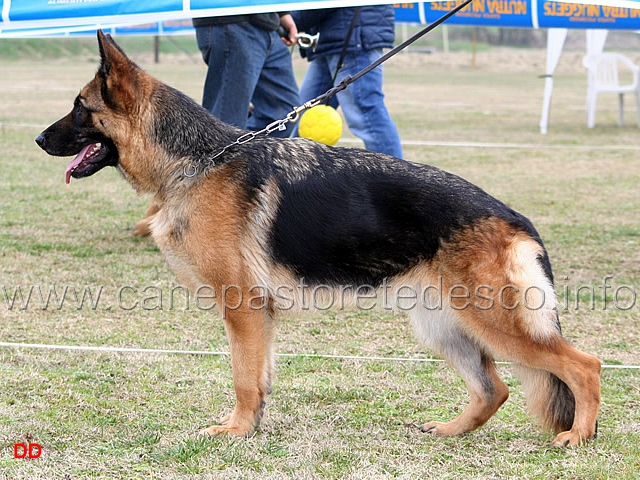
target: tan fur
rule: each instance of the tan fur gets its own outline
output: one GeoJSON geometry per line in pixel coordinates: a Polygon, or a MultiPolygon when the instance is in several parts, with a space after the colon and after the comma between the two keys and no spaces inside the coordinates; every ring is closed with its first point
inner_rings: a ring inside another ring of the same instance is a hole
{"type": "MultiPolygon", "coordinates": [[[[449,307],[444,309],[446,320],[445,332],[433,332],[433,324],[425,333],[424,326],[421,337],[430,342],[429,335],[436,337],[436,349],[446,357],[449,340],[457,337],[446,329],[457,330],[479,345],[486,354],[524,366],[521,371],[534,376],[541,370],[553,373],[568,385],[576,399],[576,415],[571,431],[559,432],[553,445],[576,445],[595,434],[596,419],[600,401],[600,362],[596,357],[580,352],[568,344],[555,326],[556,300],[548,282],[541,273],[541,266],[534,266],[535,254],[539,252],[539,246],[529,238],[513,231],[505,222],[493,220],[468,229],[444,247],[431,265],[429,282],[435,282],[435,274],[441,279],[443,290],[448,292],[455,286],[465,286],[473,293],[479,285],[488,285],[492,289],[484,289],[481,300],[464,308],[467,303],[476,301],[473,296],[469,299],[459,293],[454,296],[449,307]],[[524,293],[530,287],[538,287],[548,298],[542,304],[539,297],[533,300],[533,306],[543,305],[539,309],[526,308],[524,293]],[[504,285],[514,286],[504,291],[504,298],[500,299],[497,294],[504,285]],[[444,338],[444,344],[438,344],[444,338]]],[[[461,416],[448,424],[428,423],[423,428],[444,436],[456,434],[476,428],[489,418],[506,398],[504,385],[497,377],[492,367],[486,369],[496,393],[493,399],[483,400],[472,380],[466,379],[472,400],[461,416]]],[[[552,427],[547,416],[549,405],[543,405],[549,398],[543,379],[537,382],[525,382],[530,388],[526,391],[531,412],[537,415],[545,427],[552,427]]],[[[465,369],[458,366],[461,374],[465,377],[465,369]]]]}
{"type": "Polygon", "coordinates": [[[229,168],[223,167],[206,178],[199,188],[190,190],[184,197],[173,197],[165,202],[151,223],[153,237],[181,282],[195,290],[202,285],[212,286],[218,296],[224,291],[227,308],[222,304],[222,298],[217,299],[224,321],[231,348],[232,368],[237,404],[232,414],[223,420],[221,425],[207,429],[207,433],[232,433],[238,435],[249,433],[260,418],[265,397],[270,392],[273,364],[273,328],[267,305],[249,304],[245,301],[255,295],[250,288],[257,284],[257,279],[238,246],[246,242],[248,225],[245,213],[247,208],[229,176],[229,168]],[[185,230],[176,235],[175,227],[176,220],[186,216],[189,220],[185,230]]]}
{"type": "Polygon", "coordinates": [[[153,201],[149,206],[147,210],[143,219],[136,223],[133,232],[135,236],[142,237],[148,237],[151,233],[151,223],[156,215],[162,207],[153,201]]]}

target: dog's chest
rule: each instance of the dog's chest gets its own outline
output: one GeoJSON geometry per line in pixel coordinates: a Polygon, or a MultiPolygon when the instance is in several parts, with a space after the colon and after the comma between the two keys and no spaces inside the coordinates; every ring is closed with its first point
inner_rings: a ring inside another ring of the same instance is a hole
{"type": "Polygon", "coordinates": [[[175,210],[165,206],[158,213],[151,224],[152,236],[165,258],[171,269],[177,277],[179,282],[193,291],[200,286],[207,283],[201,274],[200,270],[192,257],[188,252],[185,239],[187,226],[184,219],[175,210]]]}

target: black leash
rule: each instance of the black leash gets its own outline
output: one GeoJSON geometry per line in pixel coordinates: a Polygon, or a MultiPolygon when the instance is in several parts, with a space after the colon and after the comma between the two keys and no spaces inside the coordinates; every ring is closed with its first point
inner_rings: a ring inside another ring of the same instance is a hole
{"type": "Polygon", "coordinates": [[[390,58],[434,29],[461,10],[470,4],[474,0],[466,0],[439,18],[431,24],[388,52],[377,60],[364,69],[352,76],[347,77],[334,87],[318,97],[305,103],[304,106],[311,102],[310,107],[325,102],[337,93],[347,88],[347,86],[354,82],[390,58]]]}
{"type": "MultiPolygon", "coordinates": [[[[279,130],[281,131],[286,129],[286,124],[290,122],[295,122],[299,119],[299,115],[306,110],[322,103],[328,103],[329,99],[352,83],[371,71],[390,58],[434,29],[461,10],[473,2],[473,0],[466,0],[454,8],[420,31],[402,43],[392,49],[370,65],[354,75],[345,77],[340,83],[321,95],[313,99],[306,102],[302,105],[294,108],[284,119],[277,120],[273,122],[260,131],[251,131],[241,136],[232,143],[227,145],[212,157],[204,168],[205,169],[214,163],[214,159],[222,155],[230,148],[234,146],[246,143],[261,135],[268,135],[273,132],[279,130]]],[[[184,175],[188,177],[194,177],[198,172],[198,166],[191,163],[184,167],[184,175]]],[[[354,19],[351,24],[356,24],[354,19]]]]}
{"type": "Polygon", "coordinates": [[[331,85],[334,85],[340,70],[344,65],[344,61],[352,35],[360,13],[361,7],[356,7],[347,33],[335,71],[332,80],[331,85]]]}

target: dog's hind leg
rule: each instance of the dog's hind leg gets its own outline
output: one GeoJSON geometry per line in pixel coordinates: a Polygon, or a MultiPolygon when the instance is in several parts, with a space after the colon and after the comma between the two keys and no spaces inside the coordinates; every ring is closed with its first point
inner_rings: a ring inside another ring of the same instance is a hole
{"type": "Polygon", "coordinates": [[[151,223],[156,215],[162,207],[152,200],[147,210],[144,218],[136,223],[133,232],[135,236],[141,237],[145,237],[150,235],[151,231],[151,223]]]}
{"type": "Polygon", "coordinates": [[[453,363],[450,359],[449,363],[456,367],[465,381],[470,394],[470,401],[462,413],[454,419],[445,423],[433,421],[426,423],[421,427],[421,431],[444,437],[453,436],[474,430],[485,424],[508,398],[509,394],[508,388],[498,377],[492,358],[481,353],[480,363],[470,364],[469,359],[464,359],[460,362],[453,363]]]}
{"type": "Polygon", "coordinates": [[[557,301],[545,252],[541,245],[521,232],[510,235],[507,228],[501,232],[495,223],[489,233],[476,229],[476,240],[479,233],[487,234],[489,241],[464,244],[467,258],[458,255],[453,262],[455,270],[449,269],[443,288],[446,292],[458,284],[466,285],[469,291],[484,292],[466,307],[455,312],[466,335],[496,357],[519,365],[529,410],[542,421],[543,426],[553,430],[558,434],[552,445],[558,446],[577,445],[595,436],[597,415],[600,402],[600,362],[596,357],[579,351],[570,345],[562,336],[557,311],[557,301]]]}
{"type": "MultiPolygon", "coordinates": [[[[554,431],[558,434],[552,444],[556,446],[566,446],[579,445],[584,441],[592,438],[596,435],[597,416],[600,403],[600,379],[601,363],[596,357],[579,351],[569,344],[558,332],[545,338],[537,338],[522,330],[520,335],[510,335],[495,329],[485,326],[479,336],[491,350],[501,357],[515,364],[518,375],[521,379],[530,413],[539,419],[544,427],[554,431]]],[[[511,315],[504,314],[500,320],[507,323],[511,315]]],[[[549,315],[549,312],[540,312],[540,316],[549,315]]]]}
{"type": "Polygon", "coordinates": [[[596,437],[597,418],[600,402],[600,382],[601,362],[595,357],[577,350],[558,334],[557,337],[543,343],[531,342],[525,337],[509,348],[506,357],[516,363],[516,370],[522,381],[530,413],[540,419],[543,426],[556,432],[557,436],[552,443],[553,446],[567,446],[580,445],[583,441],[596,437]]]}
{"type": "Polygon", "coordinates": [[[502,382],[497,373],[493,358],[454,326],[450,324],[437,330],[440,334],[445,330],[447,334],[435,339],[432,331],[428,338],[421,335],[418,328],[418,335],[431,345],[450,365],[458,370],[465,382],[469,392],[470,400],[463,412],[456,418],[446,423],[433,421],[424,424],[420,429],[437,436],[447,437],[457,435],[474,430],[486,423],[507,399],[509,395],[508,387],[502,382]]]}

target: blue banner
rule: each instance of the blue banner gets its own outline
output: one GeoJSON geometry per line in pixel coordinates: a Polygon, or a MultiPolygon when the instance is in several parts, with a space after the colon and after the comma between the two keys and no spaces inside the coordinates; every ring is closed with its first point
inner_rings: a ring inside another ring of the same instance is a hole
{"type": "MultiPolygon", "coordinates": [[[[535,0],[477,0],[450,19],[449,24],[471,25],[476,26],[518,27],[532,28],[621,29],[640,30],[640,4],[635,8],[625,8],[617,6],[603,5],[566,3],[553,1],[535,0]]],[[[458,0],[424,3],[426,22],[431,23],[463,1],[458,0]]]]}
{"type": "Polygon", "coordinates": [[[538,2],[538,11],[539,27],[544,28],[552,27],[561,28],[594,29],[598,28],[609,29],[623,29],[636,30],[640,29],[640,9],[625,8],[606,5],[588,5],[572,4],[549,1],[538,2]]]}
{"type": "Polygon", "coordinates": [[[383,0],[283,0],[279,1],[267,0],[2,0],[2,16],[0,20],[0,32],[4,33],[12,29],[23,29],[72,27],[81,25],[130,24],[139,24],[170,20],[189,19],[195,17],[274,12],[304,9],[383,4],[394,3],[383,0]]]}
{"type": "Polygon", "coordinates": [[[74,19],[79,17],[94,18],[105,16],[116,16],[128,14],[132,15],[163,12],[169,10],[182,10],[182,0],[163,0],[128,2],[117,0],[13,0],[10,5],[9,16],[11,22],[30,22],[55,19],[74,19]]]}
{"type": "MultiPolygon", "coordinates": [[[[531,0],[476,0],[467,7],[456,14],[448,23],[453,24],[465,25],[486,26],[533,27],[531,0]]],[[[424,5],[427,24],[431,23],[463,1],[428,2],[424,5]]]]}
{"type": "MultiPolygon", "coordinates": [[[[291,0],[278,2],[264,0],[0,0],[2,15],[0,22],[0,37],[72,36],[93,34],[98,26],[115,34],[170,34],[192,33],[190,18],[202,16],[216,16],[243,13],[262,13],[270,11],[338,7],[392,3],[372,0],[291,0]]],[[[640,0],[568,0],[569,3],[543,0],[475,0],[470,5],[448,20],[448,24],[483,26],[535,28],[619,29],[640,30],[640,0]]],[[[462,0],[394,3],[397,22],[431,23],[458,5],[462,0]]]]}
{"type": "Polygon", "coordinates": [[[190,9],[194,12],[201,10],[210,10],[214,5],[216,9],[235,9],[241,6],[246,9],[250,8],[252,12],[281,11],[286,11],[296,9],[311,9],[324,8],[329,4],[334,7],[358,3],[362,4],[385,3],[384,1],[372,2],[360,1],[362,2],[340,2],[336,1],[330,2],[326,0],[312,0],[280,2],[275,2],[272,0],[253,0],[249,1],[237,0],[190,0],[190,9]],[[276,4],[280,4],[280,8],[273,10],[276,4]],[[289,6],[289,8],[283,8],[281,7],[289,6]]]}
{"type": "Polygon", "coordinates": [[[422,2],[418,3],[402,3],[394,4],[395,10],[395,17],[397,22],[410,23],[425,23],[426,21],[424,14],[424,7],[422,2]]]}

